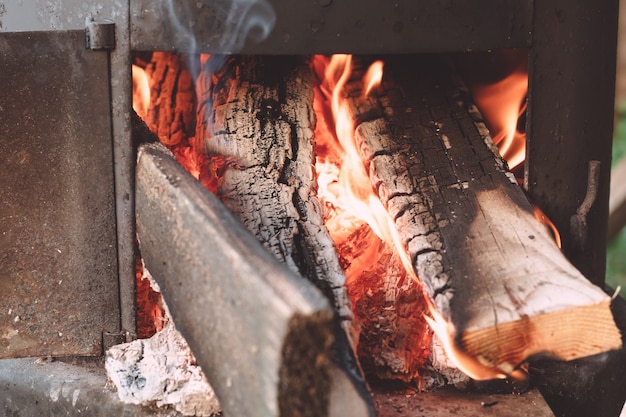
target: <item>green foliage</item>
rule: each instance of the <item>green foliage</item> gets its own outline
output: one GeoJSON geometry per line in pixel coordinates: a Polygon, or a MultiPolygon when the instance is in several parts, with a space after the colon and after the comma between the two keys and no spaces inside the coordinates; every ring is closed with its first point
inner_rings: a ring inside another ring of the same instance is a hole
{"type": "MultiPolygon", "coordinates": [[[[611,242],[607,249],[607,263],[606,280],[607,284],[614,288],[620,284],[626,291],[626,229],[622,229],[621,233],[611,242]]],[[[616,122],[614,130],[612,161],[613,167],[619,161],[626,156],[626,102],[623,102],[618,105],[616,122]]]]}
{"type": "Polygon", "coordinates": [[[623,229],[621,233],[611,242],[607,249],[607,259],[606,282],[609,285],[613,288],[616,288],[619,284],[626,292],[626,229],[623,229]]]}

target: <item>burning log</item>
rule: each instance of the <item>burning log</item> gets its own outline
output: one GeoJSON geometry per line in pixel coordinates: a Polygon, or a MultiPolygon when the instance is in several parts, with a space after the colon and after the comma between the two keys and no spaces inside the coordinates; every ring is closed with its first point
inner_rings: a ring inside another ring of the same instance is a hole
{"type": "MultiPolygon", "coordinates": [[[[378,280],[356,282],[355,311],[364,329],[357,348],[370,356],[375,375],[409,381],[423,376],[424,356],[428,356],[429,332],[422,317],[431,306],[442,336],[451,351],[471,358],[460,365],[475,378],[507,375],[530,355],[546,351],[567,358],[587,355],[616,346],[608,299],[571,268],[534,219],[526,198],[507,175],[503,162],[489,149],[487,129],[456,104],[460,96],[450,96],[444,84],[426,70],[422,73],[413,68],[424,80],[398,72],[404,93],[388,82],[378,100],[360,100],[360,83],[348,84],[361,157],[366,161],[373,187],[392,216],[417,272],[423,280],[431,301],[421,299],[421,290],[402,269],[402,257],[383,250],[388,261],[366,273],[378,280]],[[586,344],[593,336],[585,310],[596,312],[607,325],[591,346],[566,346],[572,335],[553,325],[564,317],[575,321],[574,330],[586,344]],[[550,306],[559,295],[543,291],[548,286],[567,288],[588,298],[572,302],[567,294],[555,311],[550,306]],[[527,276],[528,290],[518,283],[521,275],[527,276]],[[547,342],[542,338],[551,331],[557,335],[547,342]],[[526,294],[540,295],[539,299],[525,300],[526,294]],[[541,274],[555,275],[550,283],[541,274]],[[524,337],[531,345],[519,345],[524,337]]],[[[229,57],[229,71],[213,75],[209,59],[200,58],[204,67],[195,83],[200,96],[196,134],[185,145],[195,149],[199,180],[218,195],[265,247],[294,272],[308,277],[333,298],[347,327],[350,314],[340,265],[358,270],[360,263],[344,257],[338,259],[321,220],[323,210],[314,196],[312,112],[310,74],[300,58],[240,57],[229,57]]],[[[345,334],[332,329],[335,338],[352,382],[347,382],[346,375],[331,366],[334,377],[352,396],[360,378],[346,347],[345,334]]],[[[349,247],[359,236],[353,235],[342,242],[349,247]]]]}
{"type": "Polygon", "coordinates": [[[327,300],[309,283],[289,270],[265,250],[215,197],[204,189],[176,162],[171,154],[160,144],[149,144],[140,148],[137,171],[137,224],[142,253],[145,262],[161,289],[177,329],[185,337],[218,397],[223,410],[229,415],[288,416],[310,416],[369,415],[368,406],[345,373],[332,365],[333,318],[334,313],[327,300]]]}
{"type": "MultiPolygon", "coordinates": [[[[595,354],[620,347],[621,339],[610,310],[610,297],[587,281],[563,256],[544,227],[535,220],[532,207],[496,153],[475,107],[468,115],[458,88],[450,88],[450,82],[441,78],[441,66],[432,66],[429,60],[420,60],[418,65],[406,65],[406,59],[402,65],[392,66],[395,82],[387,81],[377,100],[358,98],[358,94],[351,94],[353,116],[357,120],[356,139],[361,156],[369,170],[372,185],[393,218],[415,268],[435,308],[433,324],[437,333],[463,370],[475,379],[502,377],[511,373],[530,356],[543,353],[567,360],[595,354]]],[[[346,87],[351,91],[361,90],[360,84],[354,81],[346,87]]]]}
{"type": "MultiPolygon", "coordinates": [[[[220,199],[269,251],[294,271],[308,278],[333,298],[342,318],[349,319],[351,315],[345,287],[345,277],[322,218],[323,211],[316,197],[316,186],[314,174],[313,129],[315,122],[312,106],[313,86],[310,72],[303,59],[276,57],[235,56],[229,58],[224,71],[217,75],[218,81],[213,88],[200,87],[202,100],[198,113],[202,116],[196,132],[196,138],[202,140],[209,158],[231,160],[218,176],[216,193],[220,199]]],[[[210,85],[206,78],[215,76],[211,70],[211,62],[207,61],[200,74],[199,85],[210,85]]]]}

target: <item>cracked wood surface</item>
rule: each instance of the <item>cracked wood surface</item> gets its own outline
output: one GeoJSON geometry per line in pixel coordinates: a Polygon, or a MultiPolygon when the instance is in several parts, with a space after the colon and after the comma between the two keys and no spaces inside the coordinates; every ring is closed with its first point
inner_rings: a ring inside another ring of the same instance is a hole
{"type": "MultiPolygon", "coordinates": [[[[354,116],[359,122],[356,133],[363,159],[369,167],[372,184],[392,216],[413,260],[415,269],[437,309],[449,324],[448,329],[459,347],[500,372],[509,373],[530,355],[547,352],[567,360],[594,354],[619,347],[621,340],[609,309],[610,299],[603,291],[589,283],[566,259],[555,245],[546,228],[535,220],[532,207],[500,158],[494,152],[489,135],[476,108],[471,105],[463,88],[450,81],[445,65],[432,65],[436,58],[428,57],[413,65],[389,63],[383,88],[379,95],[365,103],[354,101],[354,116]]],[[[353,83],[355,93],[360,88],[353,83]]]]}
{"type": "Polygon", "coordinates": [[[312,106],[312,82],[309,69],[303,60],[295,58],[245,56],[229,58],[210,94],[202,97],[198,113],[210,116],[201,118],[195,136],[203,140],[209,155],[221,155],[235,161],[219,181],[217,193],[220,199],[264,245],[269,251],[295,271],[313,281],[328,294],[332,296],[342,318],[349,319],[351,315],[344,284],[345,278],[332,243],[323,222],[322,211],[315,194],[313,139],[314,116],[312,106]]]}

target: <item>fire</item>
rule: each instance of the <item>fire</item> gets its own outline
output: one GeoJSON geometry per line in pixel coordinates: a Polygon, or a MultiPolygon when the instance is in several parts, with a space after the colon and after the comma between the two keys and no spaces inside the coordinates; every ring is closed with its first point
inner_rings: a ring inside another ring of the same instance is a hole
{"type": "MultiPolygon", "coordinates": [[[[171,132],[179,127],[174,127],[165,133],[160,133],[157,124],[159,115],[150,107],[153,100],[162,100],[158,95],[158,90],[150,91],[160,87],[152,85],[151,78],[155,69],[148,66],[145,70],[140,65],[132,64],[133,86],[133,108],[137,114],[153,132],[157,133],[161,142],[173,153],[179,163],[193,176],[197,179],[210,191],[215,192],[217,186],[216,171],[220,170],[225,165],[230,165],[231,161],[217,157],[209,157],[205,151],[203,140],[197,140],[191,135],[187,136],[178,131],[178,137],[170,137],[171,132]]],[[[200,54],[196,59],[195,65],[205,65],[212,57],[208,54],[200,54]]],[[[203,79],[195,79],[196,88],[207,88],[207,81],[203,79]]],[[[158,56],[157,61],[163,61],[169,58],[170,54],[155,52],[153,57],[158,56]]],[[[178,86],[169,86],[174,91],[178,91],[178,86]]],[[[192,75],[186,74],[186,78],[192,75]]]]}
{"type": "Polygon", "coordinates": [[[150,86],[148,77],[144,69],[137,65],[133,64],[132,67],[133,102],[133,108],[138,115],[143,119],[147,119],[149,104],[150,106],[150,86]]]}
{"type": "Polygon", "coordinates": [[[525,68],[519,66],[503,79],[492,83],[474,84],[470,87],[474,101],[479,108],[492,134],[492,139],[497,146],[501,155],[507,162],[511,170],[521,166],[525,160],[526,144],[526,134],[518,129],[520,119],[526,109],[526,97],[528,89],[528,74],[525,68]]]}
{"type": "Polygon", "coordinates": [[[537,221],[544,225],[551,231],[554,238],[556,244],[558,248],[562,249],[562,244],[560,234],[558,230],[554,224],[543,212],[539,207],[535,205],[534,208],[534,215],[537,221]]]}
{"type": "MultiPolygon", "coordinates": [[[[418,282],[410,257],[398,234],[393,221],[373,189],[368,174],[368,164],[362,160],[355,137],[355,126],[354,117],[348,105],[350,99],[343,89],[351,75],[352,57],[348,55],[334,55],[330,59],[322,56],[315,56],[313,62],[314,71],[321,82],[316,92],[315,109],[317,114],[322,115],[316,128],[316,168],[318,175],[318,196],[330,211],[326,225],[331,236],[336,241],[357,228],[364,222],[368,224],[377,236],[388,245],[396,250],[406,271],[407,276],[418,282]],[[330,103],[330,108],[324,108],[322,103],[330,103]]],[[[503,365],[495,367],[469,355],[460,348],[456,341],[456,331],[438,312],[427,295],[426,301],[430,316],[425,315],[425,319],[439,338],[447,353],[460,370],[476,380],[503,378],[517,372],[510,366],[503,365]]],[[[364,76],[362,98],[366,97],[381,83],[383,63],[378,61],[369,67],[364,76]]],[[[348,283],[352,280],[351,271],[346,271],[348,283]]],[[[508,143],[512,139],[504,137],[499,143],[508,143]]],[[[519,114],[519,107],[515,116],[515,125],[519,114]]]]}
{"type": "MultiPolygon", "coordinates": [[[[412,262],[392,219],[371,185],[368,162],[362,159],[355,133],[355,115],[351,112],[350,100],[366,100],[381,83],[383,75],[383,61],[377,61],[370,65],[362,79],[363,85],[360,99],[343,91],[352,73],[352,57],[348,55],[335,55],[330,58],[318,55],[313,58],[312,64],[314,71],[320,82],[316,89],[314,106],[318,119],[315,135],[316,141],[316,166],[319,198],[328,210],[327,228],[334,240],[340,239],[366,223],[384,244],[394,249],[408,277],[421,286],[413,268],[412,262]]],[[[512,168],[520,164],[524,160],[525,146],[525,134],[517,131],[518,120],[524,108],[523,102],[526,94],[527,75],[515,73],[495,85],[478,88],[475,99],[494,133],[494,139],[512,168]],[[494,91],[515,92],[511,98],[490,98],[494,91]]],[[[457,345],[456,332],[437,311],[426,295],[426,307],[431,315],[425,319],[440,339],[448,354],[461,370],[474,379],[502,378],[516,371],[512,369],[499,369],[467,354],[457,345]]],[[[213,192],[216,188],[216,173],[233,162],[226,159],[206,155],[206,149],[201,149],[203,141],[191,137],[180,142],[172,143],[164,141],[182,165],[207,188],[213,192]]],[[[141,67],[133,65],[133,106],[138,115],[144,119],[149,126],[150,84],[149,77],[141,67]]],[[[348,281],[356,278],[350,273],[365,269],[359,265],[346,272],[348,281]]],[[[205,65],[212,58],[207,55],[199,56],[199,65],[205,65]]],[[[215,80],[195,80],[196,88],[204,88],[202,83],[211,83],[215,80]]],[[[377,262],[376,254],[369,253],[365,262],[377,262]]]]}
{"type": "MultiPolygon", "coordinates": [[[[334,55],[329,59],[323,56],[318,55],[313,58],[313,68],[321,82],[316,94],[316,104],[330,102],[330,112],[326,109],[316,107],[316,113],[326,116],[318,124],[316,131],[316,170],[318,174],[318,196],[331,211],[331,217],[339,216],[329,223],[331,236],[347,228],[356,229],[361,221],[367,223],[380,239],[396,249],[409,276],[414,277],[411,261],[396,229],[393,220],[372,188],[369,178],[367,164],[362,161],[354,135],[355,129],[354,116],[351,112],[348,103],[349,98],[344,95],[343,88],[350,77],[352,70],[352,55],[334,55]]],[[[383,73],[383,63],[377,60],[369,68],[364,77],[365,87],[361,96],[366,97],[381,81],[383,73]]]]}

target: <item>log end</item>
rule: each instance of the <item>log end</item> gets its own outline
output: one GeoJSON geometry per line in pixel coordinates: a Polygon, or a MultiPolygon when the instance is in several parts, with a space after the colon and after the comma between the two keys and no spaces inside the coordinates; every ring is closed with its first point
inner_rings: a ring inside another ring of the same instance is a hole
{"type": "Polygon", "coordinates": [[[607,296],[605,300],[595,304],[573,307],[531,317],[524,317],[519,320],[506,323],[502,323],[482,329],[463,332],[461,336],[461,344],[465,350],[485,364],[499,369],[510,375],[522,362],[533,356],[543,355],[568,361],[620,348],[622,344],[620,331],[615,324],[610,308],[611,299],[607,296]]]}

